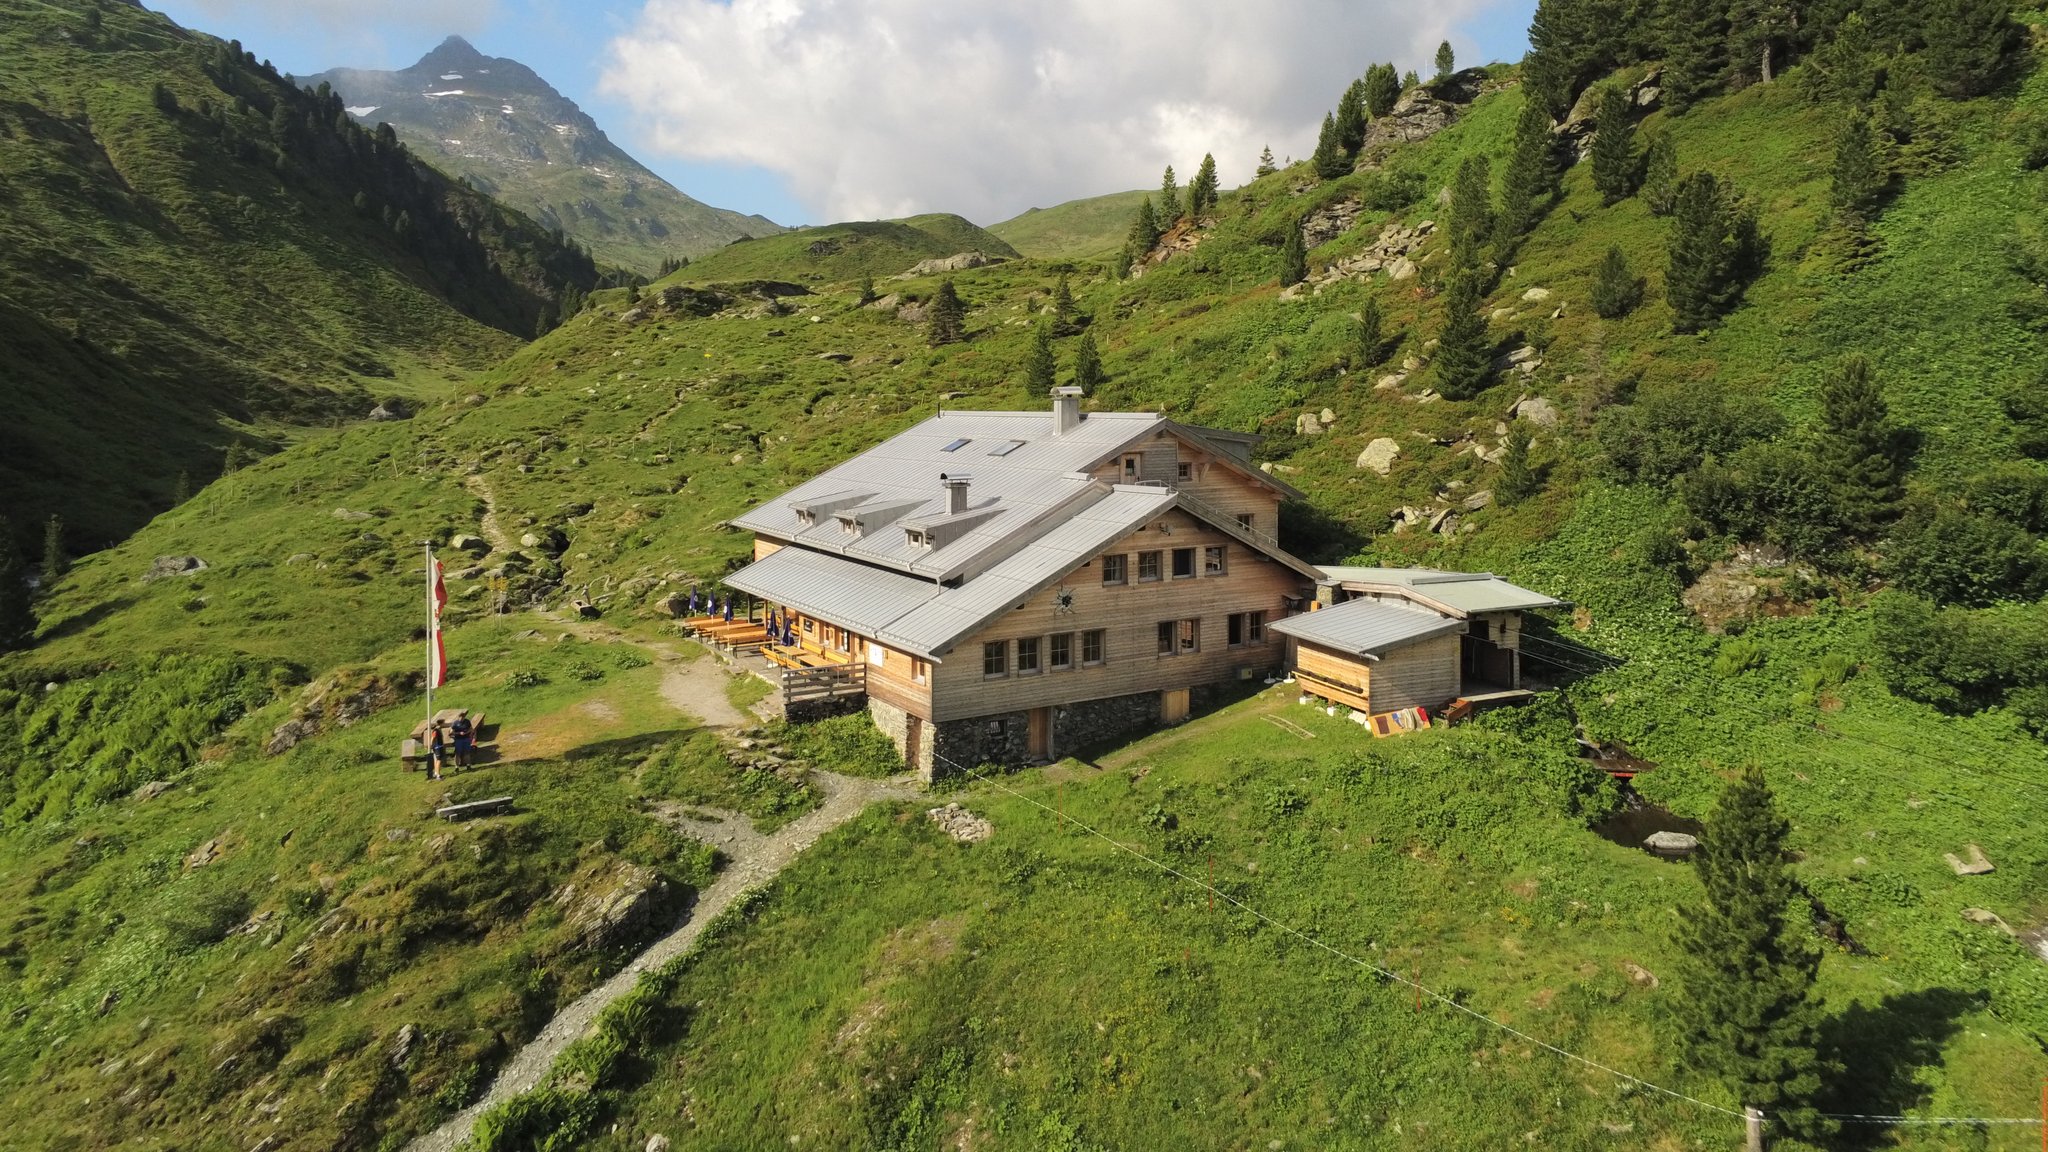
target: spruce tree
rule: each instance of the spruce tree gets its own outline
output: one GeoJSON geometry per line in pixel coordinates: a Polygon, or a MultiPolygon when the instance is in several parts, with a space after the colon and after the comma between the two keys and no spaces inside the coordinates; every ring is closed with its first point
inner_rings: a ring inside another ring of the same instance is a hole
{"type": "Polygon", "coordinates": [[[1364,143],[1367,124],[1367,113],[1363,79],[1357,79],[1347,88],[1338,105],[1335,114],[1335,125],[1339,147],[1347,157],[1355,158],[1364,143]]]}
{"type": "Polygon", "coordinates": [[[1388,115],[1398,101],[1401,91],[1399,77],[1394,65],[1390,63],[1370,65],[1364,78],[1367,112],[1371,118],[1378,119],[1388,115]]]}
{"type": "Polygon", "coordinates": [[[1272,174],[1277,171],[1274,158],[1269,145],[1263,146],[1255,172],[1255,177],[1264,177],[1272,174]]]}
{"type": "Polygon", "coordinates": [[[1549,117],[1535,101],[1526,101],[1518,118],[1513,146],[1503,178],[1502,200],[1497,227],[1504,244],[1527,233],[1540,218],[1539,201],[1554,190],[1556,181],[1555,142],[1549,117]]]}
{"type": "Polygon", "coordinates": [[[1141,263],[1158,244],[1162,232],[1149,196],[1140,201],[1128,234],[1125,250],[1131,263],[1141,263]]]}
{"type": "Polygon", "coordinates": [[[1491,197],[1489,163],[1483,154],[1474,153],[1467,156],[1457,170],[1452,189],[1452,198],[1447,223],[1453,271],[1476,270],[1482,265],[1484,248],[1495,231],[1491,197]]]}
{"type": "Polygon", "coordinates": [[[1812,1106],[1830,1066],[1819,1050],[1819,1005],[1811,995],[1821,956],[1808,938],[1808,917],[1799,887],[1787,872],[1785,838],[1789,829],[1760,770],[1753,765],[1724,789],[1702,835],[1693,860],[1704,890],[1702,903],[1682,911],[1674,943],[1685,994],[1671,1001],[1680,1015],[1682,1056],[1688,1065],[1722,1080],[1742,1105],[1763,1109],[1773,1125],[1809,1138],[1825,1136],[1830,1122],[1819,1117],[1812,1106]]]}
{"type": "Polygon", "coordinates": [[[1510,506],[1516,504],[1535,494],[1539,487],[1537,478],[1529,460],[1531,437],[1520,420],[1512,421],[1501,443],[1503,454],[1500,462],[1501,472],[1494,486],[1494,497],[1499,504],[1510,506]]]}
{"type": "Polygon", "coordinates": [[[2021,41],[2017,25],[2012,20],[2010,0],[1926,0],[1918,26],[1925,44],[1918,58],[1928,78],[1942,94],[1958,99],[1983,95],[1999,86],[2007,69],[2007,57],[2021,41]]]}
{"type": "Polygon", "coordinates": [[[27,568],[11,528],[4,515],[0,515],[0,652],[25,647],[33,638],[36,625],[31,591],[27,582],[27,568]]]}
{"type": "Polygon", "coordinates": [[[1816,49],[1807,72],[1808,83],[1813,94],[1860,106],[1876,95],[1880,74],[1880,53],[1871,29],[1860,12],[1851,11],[1837,24],[1832,38],[1816,49]]]}
{"type": "Polygon", "coordinates": [[[1068,274],[1063,271],[1057,281],[1053,297],[1053,334],[1057,336],[1069,336],[1080,330],[1078,311],[1071,292],[1068,274]]]}
{"type": "Polygon", "coordinates": [[[1283,288],[1302,282],[1306,277],[1308,271],[1305,240],[1300,217],[1290,221],[1282,250],[1280,276],[1280,281],[1283,288]]]}
{"type": "Polygon", "coordinates": [[[1662,81],[1666,107],[1675,114],[1681,113],[1709,93],[1722,74],[1725,63],[1724,48],[1728,38],[1727,0],[1683,0],[1667,5],[1664,10],[1665,66],[1662,81]]]}
{"type": "Polygon", "coordinates": [[[1352,162],[1345,155],[1339,142],[1334,116],[1326,114],[1320,130],[1317,144],[1311,158],[1311,163],[1319,178],[1327,180],[1344,176],[1352,170],[1352,162]]]}
{"type": "Polygon", "coordinates": [[[1863,355],[1853,355],[1821,382],[1822,424],[1818,455],[1825,474],[1834,480],[1842,525],[1853,533],[1864,535],[1898,517],[1902,496],[1902,468],[1896,431],[1891,424],[1882,391],[1863,355]]]}
{"type": "Polygon", "coordinates": [[[1385,354],[1386,341],[1384,329],[1385,324],[1383,315],[1375,295],[1369,295],[1361,308],[1358,335],[1358,360],[1356,366],[1362,369],[1380,364],[1385,354]]]}
{"type": "Polygon", "coordinates": [[[1173,167],[1169,164],[1165,168],[1162,179],[1160,195],[1160,202],[1155,214],[1159,226],[1162,231],[1172,228],[1182,216],[1182,208],[1173,167]]]}
{"type": "Polygon", "coordinates": [[[1838,221],[1852,229],[1859,228],[1873,218],[1886,181],[1876,152],[1872,133],[1866,118],[1858,111],[1848,115],[1837,134],[1829,202],[1838,221]]]}
{"type": "Polygon", "coordinates": [[[1443,298],[1443,319],[1431,365],[1436,390],[1447,399],[1458,400],[1468,399],[1486,388],[1492,379],[1492,348],[1488,335],[1486,318],[1481,312],[1484,295],[1479,272],[1468,269],[1455,269],[1443,298]]]}
{"type": "Polygon", "coordinates": [[[1405,92],[1417,90],[1422,84],[1418,73],[1412,69],[1402,74],[1400,81],[1401,90],[1405,92]]]}
{"type": "Polygon", "coordinates": [[[1189,186],[1190,207],[1189,216],[1198,219],[1216,208],[1220,194],[1216,165],[1212,154],[1205,153],[1195,178],[1189,186]]]}
{"type": "Polygon", "coordinates": [[[67,568],[67,559],[64,548],[62,519],[53,513],[46,522],[40,574],[40,587],[46,593],[52,590],[67,568]]]}
{"type": "Polygon", "coordinates": [[[238,440],[230,444],[225,453],[222,474],[230,474],[238,471],[247,465],[249,457],[248,449],[238,440]]]}
{"type": "Polygon", "coordinates": [[[1631,100],[1627,91],[1619,86],[1610,86],[1602,93],[1596,117],[1596,133],[1591,150],[1592,178],[1595,188],[1600,191],[1604,204],[1612,205],[1630,196],[1635,190],[1638,166],[1638,158],[1635,142],[1631,100]]]}
{"type": "Polygon", "coordinates": [[[181,469],[175,478],[172,495],[172,503],[174,507],[185,503],[191,498],[191,484],[189,471],[181,469]]]}
{"type": "Polygon", "coordinates": [[[866,306],[878,299],[872,274],[863,274],[859,290],[858,306],[866,306]]]}
{"type": "Polygon", "coordinates": [[[1655,216],[1669,215],[1674,208],[1678,181],[1678,166],[1675,140],[1669,132],[1661,132],[1651,138],[1644,153],[1641,191],[1646,205],[1655,216]]]}
{"type": "Polygon", "coordinates": [[[1675,199],[1665,289],[1674,313],[1674,331],[1692,333],[1714,325],[1739,297],[1746,276],[1753,271],[1759,251],[1755,220],[1709,172],[1689,174],[1681,181],[1675,199]]]}
{"type": "Polygon", "coordinates": [[[952,280],[948,278],[942,281],[927,309],[927,341],[933,347],[959,342],[965,338],[965,308],[958,295],[952,280]]]}
{"type": "Polygon", "coordinates": [[[1042,319],[1035,327],[1032,347],[1026,362],[1026,386],[1028,394],[1039,396],[1048,395],[1056,383],[1056,365],[1051,324],[1042,319]]]}
{"type": "Polygon", "coordinates": [[[1075,358],[1075,384],[1091,394],[1106,377],[1102,366],[1093,331],[1084,331],[1077,343],[1075,358]]]}
{"type": "Polygon", "coordinates": [[[1455,66],[1455,57],[1453,49],[1448,40],[1443,40],[1435,53],[1434,62],[1436,70],[1435,80],[1439,82],[1449,78],[1453,74],[1455,66]]]}
{"type": "Polygon", "coordinates": [[[1597,269],[1595,282],[1590,294],[1590,302],[1597,315],[1609,319],[1616,319],[1626,315],[1640,303],[1644,289],[1643,281],[1633,273],[1620,246],[1611,246],[1597,269]]]}

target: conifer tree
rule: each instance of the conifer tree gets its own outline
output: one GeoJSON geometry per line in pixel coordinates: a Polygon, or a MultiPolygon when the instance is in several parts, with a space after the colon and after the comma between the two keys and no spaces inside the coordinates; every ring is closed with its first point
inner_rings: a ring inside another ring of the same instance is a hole
{"type": "Polygon", "coordinates": [[[1678,167],[1675,141],[1669,132],[1661,132],[1651,137],[1643,158],[1643,176],[1641,190],[1645,202],[1653,215],[1664,216],[1670,214],[1674,207],[1678,181],[1678,167]]]}
{"type": "Polygon", "coordinates": [[[0,652],[24,647],[33,639],[36,623],[31,592],[27,582],[27,569],[11,528],[4,516],[0,514],[0,652]]]}
{"type": "Polygon", "coordinates": [[[1384,357],[1386,344],[1383,315],[1375,295],[1369,295],[1361,308],[1358,335],[1358,358],[1357,367],[1364,368],[1379,364],[1384,357]]]}
{"type": "Polygon", "coordinates": [[[1169,164],[1165,168],[1162,180],[1160,195],[1160,202],[1155,215],[1159,226],[1162,231],[1169,229],[1177,223],[1182,214],[1182,208],[1173,167],[1169,164]]]}
{"type": "Polygon", "coordinates": [[[1752,272],[1760,250],[1754,217],[1709,172],[1689,174],[1681,181],[1675,199],[1665,294],[1674,311],[1674,330],[1683,333],[1697,332],[1715,324],[1739,297],[1745,277],[1752,272]]]}
{"type": "Polygon", "coordinates": [[[1340,145],[1334,117],[1327,113],[1320,130],[1317,144],[1311,158],[1311,163],[1319,178],[1327,180],[1337,178],[1350,173],[1353,163],[1347,159],[1340,145]]]}
{"type": "Polygon", "coordinates": [[[1140,201],[1127,237],[1125,249],[1131,263],[1142,262],[1158,244],[1162,232],[1149,196],[1140,201]]]}
{"type": "Polygon", "coordinates": [[[249,454],[248,450],[239,440],[230,444],[225,453],[223,467],[223,475],[234,473],[245,467],[248,462],[249,454]]]}
{"type": "Polygon", "coordinates": [[[864,273],[860,284],[858,306],[866,306],[878,299],[872,274],[864,273]]]}
{"type": "Polygon", "coordinates": [[[1824,1136],[1829,1123],[1816,1115],[1812,1103],[1830,1066],[1819,1050],[1818,1005],[1812,994],[1821,954],[1806,938],[1808,917],[1797,884],[1787,872],[1785,838],[1789,829],[1760,770],[1753,765],[1724,789],[1703,833],[1693,859],[1704,890],[1702,903],[1682,911],[1676,937],[1678,964],[1686,993],[1673,1001],[1680,1015],[1683,1057],[1690,1066],[1722,1080],[1742,1104],[1763,1110],[1775,1125],[1807,1137],[1824,1136]]]}
{"type": "Polygon", "coordinates": [[[1255,177],[1262,177],[1270,175],[1277,171],[1274,158],[1269,145],[1263,146],[1255,172],[1255,177]]]}
{"type": "Polygon", "coordinates": [[[1355,158],[1362,146],[1366,135],[1367,113],[1363,79],[1357,79],[1348,87],[1339,102],[1334,117],[1338,144],[1346,157],[1355,158]]]}
{"type": "Polygon", "coordinates": [[[1458,167],[1452,188],[1452,198],[1447,223],[1453,271],[1476,270],[1481,266],[1484,249],[1494,232],[1494,218],[1491,200],[1489,163],[1483,154],[1474,153],[1467,156],[1458,167]]]}
{"type": "Polygon", "coordinates": [[[1189,216],[1197,219],[1215,209],[1220,195],[1216,165],[1212,154],[1205,153],[1195,178],[1189,186],[1190,207],[1189,216]]]}
{"type": "Polygon", "coordinates": [[[1490,383],[1492,375],[1492,348],[1488,337],[1486,317],[1480,313],[1484,295],[1479,272],[1461,268],[1453,271],[1448,288],[1443,297],[1443,320],[1431,365],[1436,390],[1447,399],[1462,400],[1476,395],[1490,383]]]}
{"type": "Polygon", "coordinates": [[[1085,330],[1077,343],[1075,361],[1075,384],[1091,394],[1106,377],[1102,365],[1093,332],[1085,330]]]}
{"type": "Polygon", "coordinates": [[[1830,197],[1830,204],[1839,222],[1853,229],[1859,228],[1873,218],[1885,183],[1885,175],[1880,166],[1868,120],[1859,112],[1850,112],[1837,134],[1830,197]]]}
{"type": "Polygon", "coordinates": [[[1420,87],[1421,81],[1418,73],[1412,69],[1402,74],[1400,81],[1402,91],[1412,91],[1420,87]]]}
{"type": "Polygon", "coordinates": [[[1822,381],[1822,423],[1819,453],[1824,473],[1833,478],[1843,526],[1853,533],[1866,534],[1897,517],[1903,495],[1901,481],[1903,466],[1899,457],[1898,442],[1880,386],[1863,355],[1853,355],[1822,381]]]}
{"type": "Polygon", "coordinates": [[[2019,43],[2019,31],[2012,19],[2010,0],[1926,0],[1918,26],[1925,44],[1918,58],[1932,84],[1945,95],[1959,99],[1982,95],[1994,89],[2003,80],[2008,56],[2019,43]]]}
{"type": "Polygon", "coordinates": [[[1665,104],[1674,114],[1681,113],[1709,93],[1721,75],[1725,64],[1724,48],[1728,38],[1727,0],[1686,0],[1665,6],[1663,31],[1666,44],[1666,63],[1662,80],[1665,104]]]}
{"type": "Polygon", "coordinates": [[[1509,429],[1502,441],[1501,473],[1494,486],[1494,499],[1502,505],[1514,505],[1535,494],[1539,487],[1537,478],[1529,460],[1531,437],[1521,421],[1517,420],[1510,423],[1509,429]]]}
{"type": "Polygon", "coordinates": [[[1455,66],[1455,57],[1453,49],[1448,40],[1443,40],[1435,53],[1434,62],[1436,70],[1435,80],[1439,82],[1449,78],[1453,74],[1455,66]]]}
{"type": "Polygon", "coordinates": [[[1829,97],[1859,106],[1867,102],[1876,94],[1880,75],[1879,54],[1872,31],[1861,13],[1851,10],[1837,25],[1831,38],[1814,51],[1807,73],[1809,88],[1816,96],[1829,97]]]}
{"type": "Polygon", "coordinates": [[[1032,347],[1026,361],[1026,386],[1029,395],[1047,395],[1056,383],[1056,365],[1051,324],[1042,319],[1035,327],[1032,347]]]}
{"type": "Polygon", "coordinates": [[[1080,329],[1078,311],[1073,298],[1067,273],[1063,271],[1056,284],[1052,303],[1054,312],[1052,324],[1054,336],[1070,336],[1080,329]]]}
{"type": "Polygon", "coordinates": [[[1504,246],[1528,232],[1540,217],[1538,202],[1554,190],[1556,181],[1555,142],[1549,117],[1537,102],[1525,101],[1518,119],[1513,146],[1503,178],[1502,200],[1497,227],[1504,246]]]}
{"type": "Polygon", "coordinates": [[[40,574],[40,587],[47,594],[56,584],[68,568],[64,548],[62,519],[53,513],[46,522],[40,574]]]}
{"type": "Polygon", "coordinates": [[[958,295],[952,280],[948,278],[942,281],[927,309],[927,342],[934,347],[959,342],[965,338],[965,308],[958,295]]]}
{"type": "Polygon", "coordinates": [[[1306,245],[1300,218],[1296,218],[1291,221],[1282,249],[1280,281],[1283,288],[1299,283],[1307,277],[1306,245]]]}
{"type": "Polygon", "coordinates": [[[1370,118],[1377,119],[1388,115],[1398,101],[1401,91],[1400,81],[1394,65],[1390,63],[1370,65],[1364,78],[1366,106],[1370,118]]]}
{"type": "Polygon", "coordinates": [[[1640,303],[1644,288],[1643,280],[1633,274],[1620,247],[1616,245],[1610,247],[1597,270],[1594,284],[1590,294],[1590,302],[1597,315],[1609,319],[1616,319],[1626,315],[1640,303]]]}
{"type": "Polygon", "coordinates": [[[1628,197],[1635,189],[1638,167],[1638,157],[1635,145],[1631,101],[1626,89],[1613,85],[1602,93],[1596,117],[1596,132],[1591,151],[1593,185],[1601,192],[1603,204],[1612,205],[1628,197]]]}
{"type": "Polygon", "coordinates": [[[181,469],[175,478],[172,495],[172,503],[174,507],[185,503],[191,498],[191,484],[189,471],[181,469]]]}

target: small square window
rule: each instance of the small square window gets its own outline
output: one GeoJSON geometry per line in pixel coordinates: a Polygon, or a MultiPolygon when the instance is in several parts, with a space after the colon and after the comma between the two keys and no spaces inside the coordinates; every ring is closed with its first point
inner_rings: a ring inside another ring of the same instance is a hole
{"type": "Polygon", "coordinates": [[[1122,470],[1123,478],[1127,481],[1135,482],[1141,477],[1142,469],[1142,457],[1138,455],[1125,455],[1122,461],[1122,470]]]}
{"type": "Polygon", "coordinates": [[[1106,585],[1121,585],[1127,583],[1127,556],[1120,553],[1102,556],[1102,583],[1106,585]]]}
{"type": "Polygon", "coordinates": [[[1177,479],[1182,482],[1191,481],[1193,468],[1192,464],[1187,462],[1181,462],[1177,464],[1177,479]]]}
{"type": "Polygon", "coordinates": [[[1224,574],[1227,550],[1225,546],[1215,545],[1204,547],[1204,576],[1219,576],[1224,574]]]}
{"type": "Polygon", "coordinates": [[[1161,579],[1161,554],[1158,550],[1138,553],[1138,578],[1141,582],[1146,581],[1156,581],[1161,579]]]}
{"type": "Polygon", "coordinates": [[[1254,517],[1252,513],[1241,513],[1236,515],[1236,522],[1239,527],[1246,530],[1253,530],[1254,522],[1254,517]]]}
{"type": "Polygon", "coordinates": [[[1105,663],[1104,629],[1087,630],[1082,635],[1082,662],[1085,666],[1105,663]]]}
{"type": "Polygon", "coordinates": [[[997,641],[984,643],[984,677],[998,677],[1008,675],[1008,641],[997,641]]]}
{"type": "Polygon", "coordinates": [[[1040,641],[1038,637],[1020,638],[1016,643],[1017,652],[1016,671],[1020,674],[1033,674],[1041,671],[1040,656],[1040,641]]]}
{"type": "Polygon", "coordinates": [[[1073,666],[1073,633],[1060,633],[1048,637],[1048,665],[1053,670],[1067,670],[1073,666]]]}
{"type": "Polygon", "coordinates": [[[1195,548],[1174,548],[1172,555],[1172,574],[1175,579],[1189,578],[1195,576],[1195,548]]]}

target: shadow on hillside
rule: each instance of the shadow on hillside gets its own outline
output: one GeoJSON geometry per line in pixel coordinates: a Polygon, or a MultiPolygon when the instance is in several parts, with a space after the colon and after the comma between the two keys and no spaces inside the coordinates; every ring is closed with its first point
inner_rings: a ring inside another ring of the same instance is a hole
{"type": "Polygon", "coordinates": [[[51,641],[83,631],[111,616],[132,607],[139,598],[133,595],[123,595],[100,603],[79,614],[64,618],[40,634],[39,641],[51,641]]]}
{"type": "MultiPolygon", "coordinates": [[[[1873,1006],[1857,1002],[1822,1022],[1822,1049],[1842,1066],[1838,1079],[1824,1087],[1819,1107],[1826,1112],[1872,1115],[1901,1115],[1928,1102],[1929,1090],[1915,1079],[1919,1069],[1941,1062],[1943,1045],[1959,1030],[1959,1018],[1982,1006],[1978,997],[1950,988],[1935,988],[1888,996],[1873,1006]]],[[[1890,1143],[1896,1134],[1884,1124],[1845,1124],[1832,1146],[1847,1149],[1868,1149],[1890,1143]]]]}
{"type": "Polygon", "coordinates": [[[1295,556],[1314,564],[1332,563],[1356,554],[1366,546],[1367,539],[1348,525],[1304,500],[1288,500],[1281,505],[1279,521],[1282,546],[1295,556]]]}
{"type": "Polygon", "coordinates": [[[1626,663],[1623,659],[1592,647],[1578,640],[1560,635],[1551,622],[1533,614],[1524,616],[1521,649],[1525,674],[1553,687],[1564,687],[1586,677],[1615,669],[1626,663]]]}

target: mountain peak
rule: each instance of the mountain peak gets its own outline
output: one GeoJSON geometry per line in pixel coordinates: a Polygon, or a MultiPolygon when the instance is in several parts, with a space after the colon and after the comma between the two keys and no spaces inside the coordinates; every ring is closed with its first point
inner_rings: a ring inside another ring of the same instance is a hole
{"type": "Polygon", "coordinates": [[[418,69],[429,67],[447,69],[471,67],[488,62],[489,58],[485,56],[460,35],[450,35],[435,48],[426,54],[414,67],[418,69]]]}

